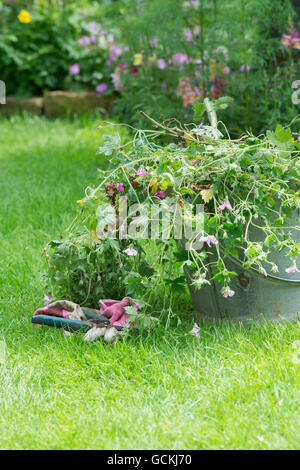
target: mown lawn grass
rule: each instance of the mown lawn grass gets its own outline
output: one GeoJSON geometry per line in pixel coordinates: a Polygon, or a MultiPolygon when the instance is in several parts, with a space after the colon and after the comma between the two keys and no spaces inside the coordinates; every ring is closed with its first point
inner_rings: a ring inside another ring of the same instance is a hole
{"type": "Polygon", "coordinates": [[[101,343],[83,344],[81,334],[64,339],[58,330],[47,328],[36,329],[30,322],[32,312],[43,303],[43,261],[41,251],[46,242],[65,228],[75,214],[75,201],[81,198],[86,185],[96,180],[96,169],[106,163],[95,154],[101,138],[95,121],[50,121],[29,117],[0,122],[0,181],[1,195],[0,230],[0,448],[19,449],[179,449],[291,449],[300,447],[299,381],[300,371],[292,344],[300,338],[300,323],[255,325],[209,325],[202,327],[199,341],[187,334],[192,325],[192,317],[186,314],[181,326],[165,331],[162,326],[149,336],[134,336],[113,346],[101,343]]]}

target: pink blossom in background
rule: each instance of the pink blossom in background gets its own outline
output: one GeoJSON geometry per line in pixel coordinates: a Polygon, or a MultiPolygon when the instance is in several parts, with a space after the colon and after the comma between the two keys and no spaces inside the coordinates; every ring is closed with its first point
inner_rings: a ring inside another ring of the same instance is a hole
{"type": "Polygon", "coordinates": [[[173,56],[172,60],[174,65],[180,65],[187,64],[188,62],[188,56],[186,54],[180,53],[175,53],[173,56]]]}
{"type": "Polygon", "coordinates": [[[69,68],[69,70],[72,75],[76,75],[80,73],[80,68],[78,63],[74,63],[76,64],[72,64],[69,68]]]}
{"type": "Polygon", "coordinates": [[[183,31],[183,33],[186,38],[188,42],[192,42],[193,40],[193,35],[192,31],[188,28],[185,28],[183,31]]]}
{"type": "Polygon", "coordinates": [[[122,251],[129,256],[135,256],[137,255],[137,251],[135,249],[131,248],[128,248],[122,251]]]}
{"type": "Polygon", "coordinates": [[[80,38],[79,38],[77,42],[79,45],[83,47],[89,45],[91,41],[89,36],[84,36],[80,38]]]}
{"type": "Polygon", "coordinates": [[[101,36],[105,36],[103,35],[107,34],[108,31],[105,29],[103,29],[99,31],[99,35],[101,36]]]}
{"type": "Polygon", "coordinates": [[[109,62],[111,63],[116,61],[117,57],[114,53],[115,52],[110,51],[109,54],[109,62]]]}
{"type": "Polygon", "coordinates": [[[154,197],[156,200],[163,199],[166,197],[165,194],[165,192],[161,190],[159,191],[157,191],[154,195],[154,197]]]}
{"type": "Polygon", "coordinates": [[[156,47],[158,42],[157,38],[153,38],[151,39],[150,39],[149,43],[150,47],[154,48],[155,47],[156,47]]]}
{"type": "Polygon", "coordinates": [[[228,202],[222,203],[224,204],[219,205],[219,209],[222,211],[226,209],[230,210],[231,212],[233,209],[230,203],[231,202],[226,201],[228,202]]]}
{"type": "Polygon", "coordinates": [[[118,45],[114,45],[112,49],[112,51],[116,57],[118,57],[122,55],[122,47],[118,45]]]}
{"type": "Polygon", "coordinates": [[[244,64],[240,67],[240,71],[242,72],[246,70],[248,72],[250,71],[251,67],[248,65],[244,65],[244,64]]]}
{"type": "Polygon", "coordinates": [[[84,18],[88,16],[88,11],[84,10],[81,12],[82,17],[84,18]]]}
{"type": "Polygon", "coordinates": [[[230,289],[228,286],[227,288],[223,288],[221,292],[223,296],[223,297],[227,298],[229,297],[233,297],[235,295],[235,291],[230,289]]]}
{"type": "Polygon", "coordinates": [[[198,159],[194,159],[196,160],[192,161],[192,164],[195,165],[200,161],[198,159]]]}
{"type": "Polygon", "coordinates": [[[105,92],[106,91],[108,87],[106,83],[101,83],[97,85],[95,89],[97,93],[101,94],[105,92]]]}
{"type": "Polygon", "coordinates": [[[138,68],[136,67],[132,67],[130,71],[131,74],[135,74],[138,73],[138,68]]]}
{"type": "Polygon", "coordinates": [[[96,31],[100,26],[100,24],[94,21],[92,23],[91,21],[88,25],[88,29],[91,31],[96,31]]]}
{"type": "Polygon", "coordinates": [[[90,37],[90,39],[91,43],[96,44],[97,43],[97,39],[96,35],[92,34],[90,37]]]}
{"type": "Polygon", "coordinates": [[[148,173],[146,169],[145,171],[145,169],[141,167],[141,169],[140,167],[136,174],[136,176],[142,176],[146,175],[147,177],[148,173]]]}
{"type": "Polygon", "coordinates": [[[161,70],[163,70],[167,68],[168,66],[167,62],[164,59],[160,58],[159,60],[158,58],[156,65],[157,63],[157,67],[161,70]]]}
{"type": "Polygon", "coordinates": [[[206,242],[209,247],[211,247],[211,242],[213,245],[217,245],[218,243],[218,241],[214,235],[211,236],[201,237],[201,241],[206,242]]]}
{"type": "Polygon", "coordinates": [[[117,190],[123,193],[124,193],[124,188],[122,183],[116,183],[116,186],[117,190]]]}
{"type": "Polygon", "coordinates": [[[168,88],[167,87],[167,85],[166,81],[163,81],[161,84],[161,88],[164,89],[168,88]]]}
{"type": "Polygon", "coordinates": [[[299,32],[294,29],[296,28],[294,28],[288,33],[290,34],[283,34],[281,40],[281,42],[286,50],[287,50],[291,47],[294,49],[300,49],[300,43],[299,32]]]}

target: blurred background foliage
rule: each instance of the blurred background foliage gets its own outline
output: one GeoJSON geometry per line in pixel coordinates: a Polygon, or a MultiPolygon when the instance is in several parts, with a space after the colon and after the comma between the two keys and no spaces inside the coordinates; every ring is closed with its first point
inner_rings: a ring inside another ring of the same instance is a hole
{"type": "Polygon", "coordinates": [[[227,95],[234,97],[234,104],[220,115],[234,136],[247,129],[256,132],[264,131],[277,123],[288,124],[298,111],[291,101],[293,80],[299,79],[299,6],[297,1],[285,0],[146,0],[103,0],[99,2],[51,0],[20,1],[16,0],[1,0],[0,5],[0,79],[6,81],[7,93],[19,96],[39,95],[49,90],[95,90],[99,93],[116,95],[114,113],[121,120],[136,125],[145,125],[139,111],[142,109],[156,118],[175,118],[188,121],[193,120],[192,103],[208,96],[214,98],[227,95]]]}

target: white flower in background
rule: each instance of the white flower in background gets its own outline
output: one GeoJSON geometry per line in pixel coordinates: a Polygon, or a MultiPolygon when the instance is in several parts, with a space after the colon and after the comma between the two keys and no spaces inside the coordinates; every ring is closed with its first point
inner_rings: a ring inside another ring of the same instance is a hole
{"type": "Polygon", "coordinates": [[[190,334],[198,339],[200,339],[200,328],[197,323],[194,323],[194,325],[191,331],[190,330],[190,334]]]}

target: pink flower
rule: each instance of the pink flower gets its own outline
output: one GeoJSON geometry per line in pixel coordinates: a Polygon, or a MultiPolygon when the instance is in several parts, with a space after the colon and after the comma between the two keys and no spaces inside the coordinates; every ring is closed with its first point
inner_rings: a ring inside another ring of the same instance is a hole
{"type": "Polygon", "coordinates": [[[101,94],[105,92],[106,91],[108,87],[106,83],[101,83],[97,85],[95,89],[97,93],[101,94]]]}
{"type": "Polygon", "coordinates": [[[69,70],[72,75],[76,75],[80,73],[80,68],[78,63],[76,63],[72,65],[69,68],[69,70]]]}
{"type": "Polygon", "coordinates": [[[242,72],[246,70],[248,72],[250,71],[251,67],[248,65],[245,66],[244,64],[240,67],[240,71],[242,72]]]}
{"type": "Polygon", "coordinates": [[[192,164],[195,165],[200,161],[198,159],[194,159],[196,160],[192,161],[192,164]]]}
{"type": "Polygon", "coordinates": [[[157,67],[161,70],[163,70],[167,68],[168,66],[167,62],[163,59],[161,58],[157,60],[157,67]]]}
{"type": "Polygon", "coordinates": [[[190,330],[190,334],[198,339],[200,339],[200,328],[197,323],[194,323],[194,325],[191,331],[190,330]]]}
{"type": "Polygon", "coordinates": [[[226,202],[220,205],[219,208],[222,211],[226,209],[230,210],[231,212],[233,209],[230,203],[231,202],[226,201],[226,202]]]}
{"type": "Polygon", "coordinates": [[[147,170],[145,170],[145,169],[141,167],[141,169],[140,167],[136,174],[136,176],[147,176],[148,174],[147,170]]]}
{"type": "Polygon", "coordinates": [[[180,65],[187,64],[189,62],[188,57],[186,54],[181,53],[177,53],[173,55],[173,61],[174,65],[180,65]]]}
{"type": "Polygon", "coordinates": [[[136,67],[132,67],[130,71],[131,74],[135,74],[138,73],[138,68],[136,67]]]}
{"type": "Polygon", "coordinates": [[[166,81],[163,81],[161,84],[161,88],[164,89],[168,88],[167,87],[167,85],[166,81]]]}
{"type": "Polygon", "coordinates": [[[165,192],[161,190],[159,191],[158,191],[154,194],[154,198],[157,200],[166,198],[165,197],[165,192]]]}
{"type": "Polygon", "coordinates": [[[224,287],[221,291],[222,294],[225,298],[232,297],[235,295],[235,291],[232,290],[228,287],[224,287]]]}
{"type": "Polygon", "coordinates": [[[129,256],[135,256],[137,255],[137,251],[135,249],[128,247],[130,248],[128,248],[122,251],[125,253],[129,256]]]}
{"type": "Polygon", "coordinates": [[[286,269],[285,268],[286,273],[290,274],[294,273],[299,272],[299,271],[296,266],[297,265],[292,265],[292,266],[286,269]]]}
{"type": "Polygon", "coordinates": [[[113,46],[112,50],[116,57],[120,57],[118,56],[122,55],[122,50],[121,46],[116,45],[114,46],[113,46]]]}
{"type": "Polygon", "coordinates": [[[79,38],[77,42],[78,42],[79,45],[83,47],[89,45],[91,41],[89,36],[84,36],[80,38],[79,38]]]}
{"type": "Polygon", "coordinates": [[[218,243],[218,241],[214,235],[210,236],[204,237],[201,237],[201,241],[206,242],[209,247],[211,247],[211,242],[213,245],[217,245],[218,243]]]}
{"type": "Polygon", "coordinates": [[[116,183],[116,186],[117,190],[123,193],[124,193],[124,188],[122,183],[116,183]]]}

